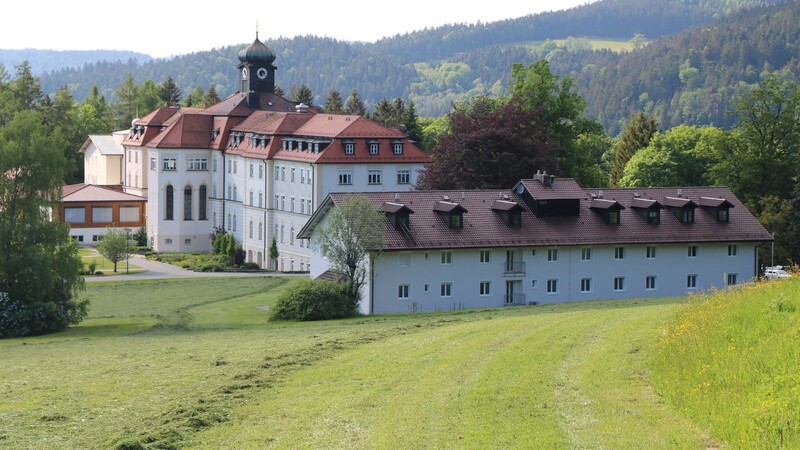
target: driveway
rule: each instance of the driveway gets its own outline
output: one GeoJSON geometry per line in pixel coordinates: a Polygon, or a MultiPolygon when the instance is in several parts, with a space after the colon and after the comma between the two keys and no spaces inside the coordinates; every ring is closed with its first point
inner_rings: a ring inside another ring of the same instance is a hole
{"type": "MultiPolygon", "coordinates": [[[[269,272],[197,272],[187,269],[183,269],[173,265],[156,261],[148,260],[140,255],[132,255],[130,263],[148,271],[139,273],[127,274],[119,270],[120,275],[109,275],[85,277],[86,282],[118,281],[131,280],[140,280],[174,278],[226,277],[247,277],[284,276],[284,274],[269,272]]],[[[302,274],[298,276],[308,276],[302,274]]]]}

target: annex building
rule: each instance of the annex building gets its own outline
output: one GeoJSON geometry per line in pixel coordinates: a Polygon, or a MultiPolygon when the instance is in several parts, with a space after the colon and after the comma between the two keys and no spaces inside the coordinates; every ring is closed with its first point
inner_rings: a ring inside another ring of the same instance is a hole
{"type": "MultiPolygon", "coordinates": [[[[751,281],[758,273],[757,247],[773,239],[727,187],[648,188],[636,189],[583,189],[572,179],[554,177],[538,172],[533,179],[522,180],[511,190],[379,192],[366,194],[376,208],[385,213],[385,222],[376,225],[385,231],[385,247],[366,264],[369,272],[360,307],[362,314],[399,313],[550,303],[601,299],[676,296],[751,281]]],[[[325,223],[327,214],[347,197],[347,193],[331,193],[299,234],[310,241],[314,250],[314,227],[325,223]]],[[[329,262],[316,251],[312,257],[311,278],[329,274],[329,262]]]]}
{"type": "Polygon", "coordinates": [[[148,202],[146,226],[151,247],[159,252],[210,251],[210,235],[216,228],[233,233],[246,252],[247,261],[282,271],[309,271],[311,252],[306,240],[297,237],[298,232],[330,192],[370,192],[411,190],[423,165],[430,160],[401,130],[386,128],[361,116],[325,114],[303,104],[295,104],[275,94],[276,54],[256,37],[252,45],[240,51],[238,68],[240,91],[219,103],[205,109],[160,108],[135,121],[123,139],[122,178],[125,192],[146,197],[148,202]],[[277,243],[280,256],[276,265],[266,257],[273,237],[277,243]]]}

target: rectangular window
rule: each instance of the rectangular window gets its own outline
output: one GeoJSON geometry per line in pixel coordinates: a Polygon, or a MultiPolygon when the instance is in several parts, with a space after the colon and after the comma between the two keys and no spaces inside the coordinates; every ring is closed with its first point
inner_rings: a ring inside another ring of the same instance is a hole
{"type": "Polygon", "coordinates": [[[537,256],[537,252],[536,249],[532,249],[531,254],[531,256],[535,257],[537,256]]]}
{"type": "Polygon", "coordinates": [[[249,165],[249,176],[252,177],[254,176],[254,165],[255,164],[251,163],[249,165]]]}
{"type": "Polygon", "coordinates": [[[186,245],[191,245],[191,240],[190,238],[186,238],[184,242],[185,242],[186,245]]]}
{"type": "Polygon", "coordinates": [[[65,207],[64,220],[67,223],[84,223],[85,219],[85,207],[65,207]]]}
{"type": "Polygon", "coordinates": [[[156,170],[157,165],[157,161],[155,157],[151,157],[150,160],[150,170],[156,170]]]}
{"type": "Polygon", "coordinates": [[[687,276],[687,288],[690,289],[696,289],[697,287],[697,275],[695,274],[691,274],[687,276]]]}
{"type": "Polygon", "coordinates": [[[551,294],[559,292],[558,291],[558,280],[556,279],[548,279],[547,282],[547,293],[551,294]]]}
{"type": "Polygon", "coordinates": [[[536,289],[537,287],[537,280],[533,279],[535,280],[531,280],[531,287],[532,289],[536,289]]]}
{"type": "Polygon", "coordinates": [[[442,251],[441,254],[441,264],[452,264],[452,251],[442,251]]]}
{"type": "Polygon", "coordinates": [[[480,263],[490,263],[491,261],[491,251],[489,250],[481,250],[480,253],[480,263]]]}
{"type": "Polygon", "coordinates": [[[646,290],[654,290],[656,287],[656,276],[647,276],[646,279],[646,287],[645,285],[646,290]]]}
{"type": "Polygon", "coordinates": [[[281,181],[285,181],[285,179],[286,167],[281,167],[281,181]]]}
{"type": "Polygon", "coordinates": [[[698,249],[696,245],[691,245],[689,246],[688,247],[688,257],[694,258],[692,257],[697,257],[698,249]]]}
{"type": "Polygon", "coordinates": [[[683,209],[681,212],[681,222],[685,224],[688,223],[693,223],[694,221],[694,209],[683,209]]]}
{"type": "Polygon", "coordinates": [[[729,244],[728,247],[728,256],[736,256],[737,254],[738,248],[737,250],[737,245],[733,244],[729,244]]]}
{"type": "Polygon", "coordinates": [[[382,170],[378,169],[372,169],[368,170],[368,184],[373,185],[377,185],[381,184],[382,170]]]}
{"type": "Polygon", "coordinates": [[[410,184],[410,170],[398,170],[397,175],[397,184],[410,184]]]}
{"type": "Polygon", "coordinates": [[[581,279],[581,292],[586,293],[591,291],[591,278],[585,278],[581,279]]]}
{"type": "Polygon", "coordinates": [[[340,171],[338,175],[338,179],[339,185],[352,185],[352,171],[340,171]]]}
{"type": "Polygon", "coordinates": [[[295,198],[296,197],[292,196],[290,198],[290,210],[291,212],[295,212],[295,198]]]}
{"type": "Polygon", "coordinates": [[[263,166],[259,164],[259,179],[263,179],[264,166],[263,168],[263,166]]]}
{"type": "Polygon", "coordinates": [[[394,143],[393,146],[393,153],[396,155],[402,155],[403,153],[403,144],[401,143],[394,143]]]}
{"type": "Polygon", "coordinates": [[[398,252],[398,266],[401,267],[410,267],[411,263],[411,256],[410,252],[398,252]]]}
{"type": "Polygon", "coordinates": [[[591,260],[591,248],[582,248],[581,256],[581,260],[583,261],[587,261],[591,260]]]}
{"type": "Polygon", "coordinates": [[[481,281],[480,284],[480,296],[489,296],[491,293],[491,282],[489,281],[481,281]]]}
{"type": "Polygon", "coordinates": [[[162,162],[162,170],[167,171],[176,171],[177,169],[177,159],[173,158],[165,158],[162,162]]]}
{"type": "Polygon", "coordinates": [[[281,195],[280,202],[280,210],[284,211],[286,210],[285,199],[285,195],[281,195]]]}
{"type": "Polygon", "coordinates": [[[614,291],[620,291],[624,290],[624,277],[615,277],[614,280],[614,291]]]}
{"type": "Polygon", "coordinates": [[[717,221],[721,223],[725,223],[729,222],[729,212],[727,208],[719,208],[717,212],[717,221]]]}
{"type": "Polygon", "coordinates": [[[727,285],[733,285],[737,284],[737,282],[738,274],[733,273],[729,273],[728,275],[727,273],[727,285]]]}
{"type": "Polygon", "coordinates": [[[276,181],[279,179],[280,175],[280,166],[275,165],[275,175],[274,177],[276,181]]]}
{"type": "Polygon", "coordinates": [[[190,158],[189,163],[188,170],[193,171],[208,171],[208,158],[190,158]]]}
{"type": "Polygon", "coordinates": [[[557,261],[558,259],[558,249],[548,249],[548,261],[557,261]]]}
{"type": "Polygon", "coordinates": [[[424,292],[427,293],[430,291],[430,285],[428,284],[424,284],[424,292]]]}
{"type": "Polygon", "coordinates": [[[370,143],[369,144],[369,154],[372,155],[378,155],[379,153],[379,144],[374,142],[370,143]]]}
{"type": "Polygon", "coordinates": [[[452,291],[452,283],[448,282],[446,283],[442,283],[440,289],[440,296],[443,297],[451,297],[452,291]]]}
{"type": "Polygon", "coordinates": [[[346,155],[353,155],[354,153],[355,148],[355,144],[351,142],[349,142],[344,144],[344,151],[346,155]]]}
{"type": "Polygon", "coordinates": [[[615,254],[614,258],[618,260],[624,259],[624,247],[615,247],[615,254]]]}
{"type": "Polygon", "coordinates": [[[291,182],[295,182],[295,178],[296,170],[293,166],[293,168],[291,168],[291,173],[290,180],[291,182]]]}
{"type": "Polygon", "coordinates": [[[120,217],[120,222],[137,222],[139,219],[139,206],[121,206],[119,211],[120,217]]]}
{"type": "Polygon", "coordinates": [[[406,284],[400,284],[398,287],[398,299],[401,300],[408,300],[409,298],[410,285],[406,284]]]}
{"type": "Polygon", "coordinates": [[[660,211],[655,209],[650,209],[647,213],[647,222],[650,224],[656,225],[660,223],[660,211]]]}
{"type": "Polygon", "coordinates": [[[100,207],[96,206],[92,208],[92,223],[112,223],[112,207],[108,206],[100,207]]]}
{"type": "Polygon", "coordinates": [[[654,246],[647,246],[646,249],[646,258],[651,259],[655,258],[656,256],[656,247],[654,246]]]}

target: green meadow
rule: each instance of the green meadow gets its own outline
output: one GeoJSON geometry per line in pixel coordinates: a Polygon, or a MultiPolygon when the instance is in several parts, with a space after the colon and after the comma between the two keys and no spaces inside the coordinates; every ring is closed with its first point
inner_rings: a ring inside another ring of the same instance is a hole
{"type": "Polygon", "coordinates": [[[797,393],[798,334],[795,282],[762,285],[709,296],[597,302],[408,315],[379,316],[310,323],[269,322],[266,310],[292,278],[260,277],[89,283],[85,295],[93,300],[89,318],[80,325],[56,335],[0,340],[0,447],[5,448],[559,448],[684,448],[797,446],[797,393]],[[736,314],[750,301],[755,305],[750,313],[763,315],[757,331],[747,330],[750,321],[736,314]],[[728,381],[742,370],[748,374],[734,389],[728,381]],[[725,372],[709,371],[704,365],[724,366],[725,372]]]}

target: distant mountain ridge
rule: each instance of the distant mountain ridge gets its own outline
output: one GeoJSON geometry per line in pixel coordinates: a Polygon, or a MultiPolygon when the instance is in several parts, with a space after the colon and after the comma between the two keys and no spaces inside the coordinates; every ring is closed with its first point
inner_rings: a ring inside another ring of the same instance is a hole
{"type": "MultiPolygon", "coordinates": [[[[513,62],[528,64],[545,57],[558,75],[571,74],[578,90],[587,100],[587,117],[599,119],[613,135],[617,132],[633,110],[643,110],[658,117],[663,126],[684,123],[725,125],[724,111],[737,86],[754,83],[762,69],[796,68],[797,47],[796,26],[772,18],[793,13],[798,1],[775,0],[602,0],[564,11],[548,12],[488,24],[450,25],[408,33],[370,43],[353,43],[312,36],[273,39],[265,42],[277,52],[277,83],[287,94],[292,86],[307,84],[315,95],[315,104],[323,104],[330,89],[338,89],[345,99],[355,88],[371,109],[382,97],[414,100],[419,116],[438,116],[447,113],[453,103],[477,94],[504,94],[513,62]],[[650,39],[663,36],[640,50],[621,53],[558,45],[551,40],[565,37],[598,36],[627,40],[640,32],[650,39]],[[703,47],[728,55],[715,63],[713,52],[702,52],[703,47]],[[777,43],[769,34],[793,37],[785,44],[777,43]],[[737,53],[748,57],[730,57],[734,43],[737,53]],[[779,45],[782,51],[765,50],[779,45]],[[736,66],[722,71],[728,62],[736,66]],[[758,55],[776,53],[766,59],[758,55]]],[[[223,98],[237,89],[236,54],[247,43],[163,59],[102,61],[43,73],[41,79],[45,93],[67,85],[77,100],[85,98],[94,83],[108,99],[115,99],[114,91],[130,71],[139,84],[148,78],[160,84],[170,75],[186,96],[196,85],[206,89],[213,83],[223,98]]]]}
{"type": "Polygon", "coordinates": [[[129,51],[109,50],[89,50],[85,51],[75,50],[67,50],[63,51],[51,50],[30,49],[16,50],[0,49],[0,65],[4,66],[9,73],[13,73],[13,68],[26,60],[30,63],[33,74],[37,76],[47,72],[53,72],[68,68],[77,68],[87,64],[97,63],[103,61],[112,62],[133,60],[142,63],[152,60],[151,56],[141,53],[129,51]]]}

